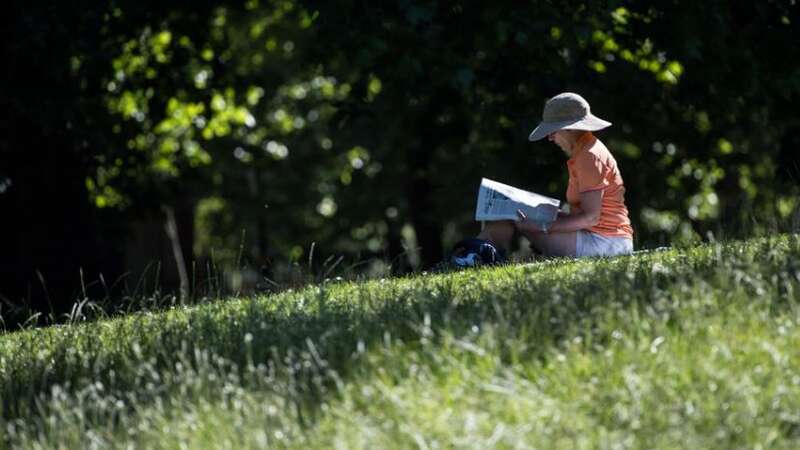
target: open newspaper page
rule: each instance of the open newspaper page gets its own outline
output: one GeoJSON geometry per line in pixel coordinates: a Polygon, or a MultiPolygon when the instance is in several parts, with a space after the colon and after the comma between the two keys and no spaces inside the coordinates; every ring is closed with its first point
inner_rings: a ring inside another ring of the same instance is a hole
{"type": "Polygon", "coordinates": [[[559,200],[526,191],[485,178],[483,178],[479,190],[475,217],[477,221],[519,220],[517,209],[522,210],[530,220],[539,223],[550,223],[556,219],[560,204],[559,200]]]}

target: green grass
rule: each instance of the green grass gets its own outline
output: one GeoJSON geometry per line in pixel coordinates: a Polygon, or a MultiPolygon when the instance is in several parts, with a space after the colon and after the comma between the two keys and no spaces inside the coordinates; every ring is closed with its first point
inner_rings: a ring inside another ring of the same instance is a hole
{"type": "Polygon", "coordinates": [[[0,336],[0,446],[32,448],[140,447],[145,448],[544,448],[799,448],[800,438],[800,236],[787,235],[601,260],[555,261],[360,283],[330,283],[261,298],[237,299],[158,313],[142,313],[105,321],[10,333],[0,336]]]}

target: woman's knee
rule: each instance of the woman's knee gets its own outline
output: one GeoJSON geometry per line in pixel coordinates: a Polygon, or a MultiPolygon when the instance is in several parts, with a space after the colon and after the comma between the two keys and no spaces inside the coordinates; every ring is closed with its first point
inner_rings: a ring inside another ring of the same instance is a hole
{"type": "Polygon", "coordinates": [[[477,237],[488,240],[496,244],[496,245],[507,246],[512,239],[515,231],[514,221],[507,220],[503,221],[489,221],[477,237]]]}

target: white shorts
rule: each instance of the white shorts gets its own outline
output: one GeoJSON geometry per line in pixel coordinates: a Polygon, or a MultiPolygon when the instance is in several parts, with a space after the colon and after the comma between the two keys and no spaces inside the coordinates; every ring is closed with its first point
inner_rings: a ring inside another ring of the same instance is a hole
{"type": "Polygon", "coordinates": [[[611,256],[633,254],[633,244],[632,239],[624,236],[614,237],[609,237],[583,230],[577,231],[576,244],[576,257],[611,256]]]}

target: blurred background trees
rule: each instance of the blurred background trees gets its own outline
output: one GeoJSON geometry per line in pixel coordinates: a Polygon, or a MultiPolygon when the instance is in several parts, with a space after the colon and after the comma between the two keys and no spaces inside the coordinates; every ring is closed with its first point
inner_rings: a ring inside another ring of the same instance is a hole
{"type": "Polygon", "coordinates": [[[1,293],[9,305],[28,301],[42,311],[63,311],[77,299],[135,290],[145,277],[188,297],[223,285],[233,289],[265,290],[292,277],[292,262],[326,275],[343,269],[375,274],[430,268],[455,241],[478,230],[472,219],[476,189],[483,175],[563,199],[565,187],[564,157],[549,144],[526,142],[547,98],[564,90],[582,93],[597,114],[615,124],[599,135],[617,157],[626,182],[637,247],[687,243],[715,236],[731,237],[758,232],[796,229],[800,74],[797,6],[792,2],[668,2],[587,1],[567,4],[499,1],[477,7],[463,2],[260,1],[122,2],[16,2],[4,20],[2,120],[0,137],[1,293]],[[216,279],[220,267],[232,269],[227,280],[216,279]]]}

